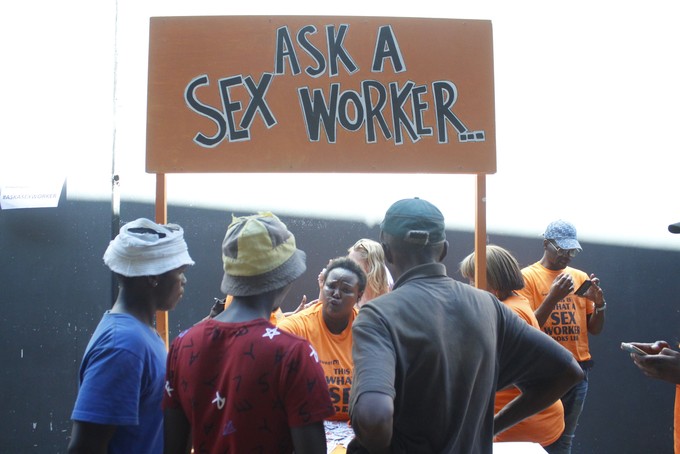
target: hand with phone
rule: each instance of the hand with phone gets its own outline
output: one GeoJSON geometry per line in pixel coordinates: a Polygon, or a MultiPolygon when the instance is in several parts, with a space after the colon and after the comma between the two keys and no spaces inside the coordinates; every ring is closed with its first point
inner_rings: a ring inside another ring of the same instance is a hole
{"type": "Polygon", "coordinates": [[[594,274],[590,274],[590,278],[586,280],[575,290],[574,294],[578,296],[584,297],[596,303],[603,299],[602,290],[600,287],[600,280],[594,274]]]}
{"type": "Polygon", "coordinates": [[[585,280],[574,293],[575,295],[580,296],[584,296],[585,294],[592,285],[592,281],[590,280],[585,280]]]}
{"type": "Polygon", "coordinates": [[[623,350],[630,353],[640,355],[647,355],[647,352],[646,352],[639,347],[632,343],[622,342],[621,341],[620,348],[623,350]]]}
{"type": "MultiPolygon", "coordinates": [[[[594,274],[590,274],[590,278],[582,282],[578,289],[575,290],[574,295],[585,298],[591,301],[594,305],[595,312],[592,314],[599,314],[603,315],[606,308],[603,291],[600,286],[600,280],[594,274]]],[[[604,320],[603,317],[594,317],[593,323],[598,323],[604,320]]]]}
{"type": "Polygon", "coordinates": [[[652,378],[662,380],[676,384],[680,384],[680,352],[671,349],[669,344],[665,341],[659,341],[652,343],[643,343],[633,342],[629,344],[645,352],[645,354],[635,354],[631,355],[634,364],[646,375],[652,378]]]}

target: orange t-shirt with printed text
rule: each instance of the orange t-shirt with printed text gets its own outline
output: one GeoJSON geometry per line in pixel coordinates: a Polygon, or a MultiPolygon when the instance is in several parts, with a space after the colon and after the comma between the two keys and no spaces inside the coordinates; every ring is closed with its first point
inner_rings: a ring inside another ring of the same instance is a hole
{"type": "MultiPolygon", "coordinates": [[[[577,296],[572,293],[558,302],[541,329],[570,351],[578,362],[590,360],[591,356],[589,349],[587,324],[588,316],[594,312],[594,303],[586,298],[577,296]]],[[[574,288],[578,288],[589,277],[585,272],[569,267],[559,270],[550,270],[537,262],[532,265],[522,269],[522,274],[525,281],[525,287],[517,292],[526,298],[534,311],[539,307],[546,297],[555,278],[562,273],[570,274],[574,282],[574,288]]]]}
{"type": "Polygon", "coordinates": [[[345,421],[349,419],[349,395],[353,376],[352,341],[351,326],[358,312],[355,307],[351,313],[349,322],[344,331],[337,335],[330,332],[323,319],[323,303],[319,302],[312,306],[297,313],[280,320],[277,325],[279,328],[299,336],[308,340],[316,351],[325,374],[332,401],[336,411],[336,415],[329,419],[345,421]]]}
{"type": "MultiPolygon", "coordinates": [[[[526,441],[538,443],[542,446],[548,446],[557,440],[561,435],[564,429],[564,412],[562,402],[558,400],[542,411],[522,421],[496,436],[493,441],[500,442],[526,441]]],[[[537,320],[529,303],[523,296],[513,295],[502,301],[521,318],[536,329],[540,329],[537,320]]],[[[498,412],[521,393],[517,387],[512,387],[497,392],[495,401],[494,414],[498,412]]]]}

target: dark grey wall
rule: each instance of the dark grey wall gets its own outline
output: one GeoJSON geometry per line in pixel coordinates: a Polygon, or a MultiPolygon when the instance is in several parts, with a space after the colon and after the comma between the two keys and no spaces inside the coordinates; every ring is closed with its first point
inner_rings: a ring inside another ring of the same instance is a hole
{"type": "MultiPolygon", "coordinates": [[[[64,195],[58,209],[0,210],[0,343],[1,351],[0,389],[3,397],[0,452],[65,453],[71,427],[70,414],[77,390],[77,374],[82,353],[102,313],[111,306],[112,279],[101,258],[110,238],[111,209],[108,203],[66,201],[64,195]]],[[[584,243],[584,252],[574,260],[573,266],[599,275],[608,300],[607,324],[602,335],[590,338],[596,365],[591,375],[591,387],[576,438],[574,453],[672,453],[672,428],[673,386],[643,377],[618,347],[620,341],[665,339],[676,344],[680,340],[677,296],[680,292],[680,254],[674,252],[584,243]]],[[[221,297],[219,286],[221,278],[220,244],[232,213],[170,206],[168,219],[183,226],[195,265],[187,272],[188,282],[183,301],[169,317],[172,337],[206,315],[215,297],[221,297]]],[[[317,295],[316,276],[329,258],[343,254],[360,237],[377,238],[377,230],[358,223],[282,217],[308,256],[308,272],[292,288],[286,308],[294,308],[304,292],[311,298],[317,295]]],[[[490,234],[490,242],[509,248],[524,266],[538,259],[542,251],[540,238],[523,238],[490,234]]],[[[446,263],[453,278],[461,279],[456,264],[474,248],[472,232],[447,232],[451,247],[446,263]]],[[[153,218],[153,206],[125,202],[120,210],[124,222],[143,216],[153,218]]]]}

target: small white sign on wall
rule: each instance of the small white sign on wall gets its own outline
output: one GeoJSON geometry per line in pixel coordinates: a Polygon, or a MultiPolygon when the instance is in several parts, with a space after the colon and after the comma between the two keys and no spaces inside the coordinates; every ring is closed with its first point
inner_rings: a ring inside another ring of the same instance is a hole
{"type": "Polygon", "coordinates": [[[22,178],[21,180],[7,181],[0,181],[0,208],[4,210],[11,209],[34,208],[44,208],[57,207],[65,180],[65,177],[36,177],[34,178],[22,178]]]}

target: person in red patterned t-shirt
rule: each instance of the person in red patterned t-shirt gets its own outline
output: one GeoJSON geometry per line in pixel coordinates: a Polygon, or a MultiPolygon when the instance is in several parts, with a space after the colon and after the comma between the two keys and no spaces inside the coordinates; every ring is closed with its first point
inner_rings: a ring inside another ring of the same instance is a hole
{"type": "Polygon", "coordinates": [[[277,217],[269,212],[251,216],[234,218],[227,231],[223,244],[224,275],[221,291],[234,297],[231,305],[214,318],[198,324],[182,333],[173,341],[168,356],[166,390],[163,403],[165,418],[165,453],[188,453],[191,447],[202,453],[243,452],[312,453],[325,452],[326,444],[323,421],[334,414],[324,374],[315,351],[307,341],[282,331],[269,322],[269,316],[283,301],[293,281],[306,270],[304,252],[296,248],[294,237],[277,217]]]}

